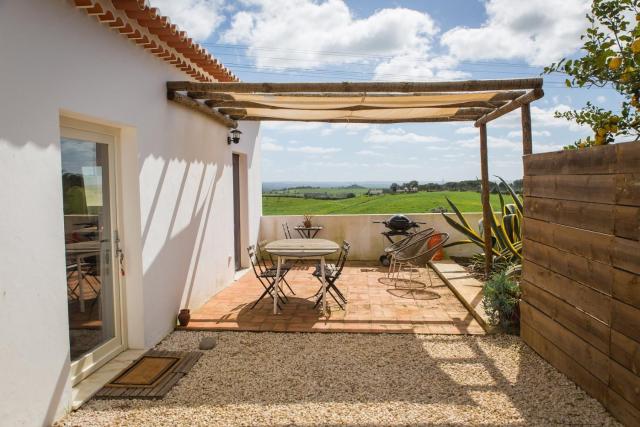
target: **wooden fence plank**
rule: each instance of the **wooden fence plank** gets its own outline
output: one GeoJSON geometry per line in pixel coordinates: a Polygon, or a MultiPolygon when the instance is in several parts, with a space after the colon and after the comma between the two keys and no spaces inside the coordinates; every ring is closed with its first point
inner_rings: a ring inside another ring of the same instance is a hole
{"type": "Polygon", "coordinates": [[[522,300],[538,309],[574,333],[590,343],[599,350],[607,354],[609,353],[610,330],[609,326],[602,322],[538,287],[524,280],[521,282],[522,300]]]}
{"type": "Polygon", "coordinates": [[[610,324],[611,318],[611,300],[607,295],[586,286],[534,263],[527,259],[525,259],[522,266],[522,278],[527,281],[563,300],[569,304],[582,310],[607,324],[610,324]]]}
{"type": "Polygon", "coordinates": [[[613,204],[629,206],[640,206],[640,174],[629,174],[591,175],[544,175],[524,176],[523,195],[533,197],[579,201],[606,204],[613,204]]]}
{"type": "Polygon", "coordinates": [[[578,364],[566,354],[550,341],[545,338],[527,323],[523,322],[521,325],[521,336],[523,340],[541,356],[557,369],[579,385],[589,394],[604,403],[606,397],[607,385],[578,364]]]}
{"type": "Polygon", "coordinates": [[[577,281],[585,285],[611,296],[611,289],[614,278],[614,268],[607,264],[596,261],[558,249],[554,247],[528,239],[524,239],[523,244],[523,253],[525,258],[548,269],[577,281]]]}
{"type": "Polygon", "coordinates": [[[640,343],[612,329],[611,334],[611,358],[632,372],[636,375],[640,375],[640,343]]]}
{"type": "Polygon", "coordinates": [[[612,265],[626,271],[637,274],[640,274],[640,241],[635,241],[617,237],[613,241],[613,248],[611,256],[612,258],[612,265]]]}
{"type": "Polygon", "coordinates": [[[640,144],[636,142],[630,142],[596,147],[592,147],[587,150],[569,150],[524,156],[524,174],[528,176],[536,175],[589,174],[637,173],[640,162],[640,144]]]}
{"type": "Polygon", "coordinates": [[[614,269],[614,277],[612,285],[612,295],[615,299],[640,309],[640,275],[631,273],[618,269],[614,269]]]}
{"type": "Polygon", "coordinates": [[[611,258],[610,254],[614,244],[614,237],[610,235],[547,222],[526,217],[524,225],[524,236],[532,240],[552,246],[594,260],[607,263],[611,263],[611,258]]]}
{"type": "Polygon", "coordinates": [[[605,406],[617,419],[628,426],[637,426],[640,419],[640,409],[634,407],[627,401],[611,389],[607,389],[607,393],[605,406]]]}
{"type": "MultiPolygon", "coordinates": [[[[635,206],[640,206],[640,173],[630,173],[628,174],[616,174],[616,203],[620,205],[635,206]]],[[[640,169],[640,159],[635,167],[640,169]]]]}
{"type": "Polygon", "coordinates": [[[616,158],[614,162],[615,170],[616,173],[637,173],[640,162],[640,143],[636,142],[632,142],[626,143],[615,144],[616,152],[616,158]]]}
{"type": "Polygon", "coordinates": [[[562,161],[565,155],[564,152],[551,152],[547,153],[540,153],[533,155],[529,155],[523,156],[524,175],[527,176],[557,174],[562,172],[558,172],[562,167],[562,161]]]}
{"type": "Polygon", "coordinates": [[[609,387],[630,403],[633,407],[640,408],[640,377],[613,361],[612,361],[610,367],[611,371],[609,387]]]}
{"type": "MultiPolygon", "coordinates": [[[[530,176],[526,177],[525,190],[524,195],[542,198],[558,199],[608,204],[616,204],[616,175],[541,175],[539,176],[530,176]]],[[[622,192],[626,187],[621,186],[620,191],[622,192]]],[[[626,182],[622,179],[622,183],[626,182]]]]}
{"type": "Polygon", "coordinates": [[[640,343],[640,309],[631,306],[613,299],[612,312],[611,327],[615,330],[640,343]]]}
{"type": "Polygon", "coordinates": [[[573,254],[583,256],[592,260],[599,261],[636,274],[640,274],[640,241],[636,241],[576,228],[530,218],[526,218],[523,227],[523,234],[525,238],[554,247],[573,254]]]}
{"type": "Polygon", "coordinates": [[[532,218],[555,223],[607,234],[613,234],[615,229],[615,216],[611,214],[611,206],[602,204],[549,199],[534,197],[528,197],[524,207],[526,217],[532,218]]]}
{"type": "Polygon", "coordinates": [[[525,175],[537,175],[588,174],[611,174],[616,172],[616,165],[617,149],[615,145],[592,147],[588,150],[567,150],[560,152],[537,154],[524,159],[525,175]]]}
{"type": "Polygon", "coordinates": [[[523,300],[520,304],[521,314],[528,324],[544,337],[555,344],[558,348],[566,353],[579,364],[604,383],[608,383],[609,371],[609,357],[552,319],[523,300]]]}
{"type": "Polygon", "coordinates": [[[640,208],[636,207],[622,206],[615,206],[613,210],[614,222],[614,235],[634,240],[640,240],[640,208]]]}

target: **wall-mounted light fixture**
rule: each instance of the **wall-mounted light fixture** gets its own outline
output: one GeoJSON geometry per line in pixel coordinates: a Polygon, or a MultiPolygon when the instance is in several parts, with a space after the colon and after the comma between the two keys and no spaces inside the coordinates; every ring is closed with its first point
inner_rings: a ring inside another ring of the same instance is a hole
{"type": "Polygon", "coordinates": [[[240,141],[240,136],[242,132],[236,128],[235,128],[230,131],[230,135],[227,138],[228,145],[231,145],[231,143],[238,144],[240,141]]]}

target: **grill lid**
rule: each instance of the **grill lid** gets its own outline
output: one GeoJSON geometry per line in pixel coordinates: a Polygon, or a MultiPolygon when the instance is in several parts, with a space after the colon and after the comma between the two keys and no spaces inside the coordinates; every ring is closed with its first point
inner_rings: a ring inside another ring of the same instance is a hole
{"type": "Polygon", "coordinates": [[[403,215],[394,215],[387,220],[385,225],[389,228],[395,231],[404,231],[416,226],[414,221],[410,220],[407,216],[403,215]]]}

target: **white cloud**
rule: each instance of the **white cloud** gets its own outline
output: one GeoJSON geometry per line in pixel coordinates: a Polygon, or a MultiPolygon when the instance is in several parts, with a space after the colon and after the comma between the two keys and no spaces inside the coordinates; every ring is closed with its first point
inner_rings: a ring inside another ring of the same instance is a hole
{"type": "Polygon", "coordinates": [[[324,64],[341,64],[368,61],[367,55],[395,55],[424,49],[438,30],[436,25],[428,14],[406,8],[380,9],[364,19],[355,19],[344,0],[329,0],[321,2],[308,0],[244,0],[249,9],[234,14],[230,28],[222,36],[223,42],[247,44],[249,48],[248,54],[255,59],[257,66],[281,69],[296,68],[312,68],[324,64]],[[274,46],[286,53],[286,60],[273,51],[274,46]],[[340,54],[343,52],[356,52],[363,56],[340,54]]]}
{"type": "Polygon", "coordinates": [[[360,64],[373,65],[373,80],[447,80],[468,77],[468,73],[455,70],[458,60],[446,55],[431,55],[431,49],[439,30],[431,16],[423,12],[402,7],[378,9],[370,15],[362,18],[356,18],[343,0],[244,0],[248,8],[235,14],[230,27],[221,37],[222,42],[248,45],[248,57],[253,58],[258,68],[283,70],[298,69],[312,69],[328,65],[360,64]]]}
{"type": "Polygon", "coordinates": [[[329,124],[325,124],[324,127],[321,131],[321,135],[326,136],[330,135],[338,131],[345,131],[347,135],[355,135],[367,129],[374,127],[375,125],[367,123],[331,123],[329,124]]]}
{"type": "Polygon", "coordinates": [[[457,134],[478,134],[479,132],[478,128],[477,128],[473,126],[466,126],[468,127],[464,127],[456,129],[455,132],[457,134]]]}
{"type": "Polygon", "coordinates": [[[416,50],[395,56],[388,60],[380,63],[375,67],[374,74],[374,80],[387,81],[443,81],[468,78],[472,74],[454,69],[457,65],[457,60],[449,56],[444,56],[430,57],[428,47],[426,46],[421,49],[416,50]]]}
{"type": "MultiPolygon", "coordinates": [[[[563,104],[558,104],[545,108],[531,104],[531,111],[532,128],[534,132],[544,131],[544,129],[567,129],[572,132],[581,133],[590,131],[588,127],[579,125],[572,121],[568,121],[562,118],[555,118],[555,111],[564,112],[573,109],[569,105],[563,104]]],[[[521,116],[519,108],[487,125],[492,128],[498,128],[521,129],[521,116]]]]}
{"type": "Polygon", "coordinates": [[[534,0],[513,2],[513,0],[488,0],[485,7],[489,19],[479,28],[456,27],[444,33],[441,39],[442,44],[448,47],[451,55],[460,60],[524,60],[530,64],[538,66],[547,65],[575,51],[581,44],[580,36],[588,25],[585,15],[589,8],[591,0],[534,0]]]}
{"type": "Polygon", "coordinates": [[[271,130],[279,132],[294,132],[309,131],[318,129],[323,127],[324,123],[314,122],[299,122],[277,121],[265,121],[260,124],[262,129],[271,130]]]}
{"type": "Polygon", "coordinates": [[[356,154],[363,156],[376,157],[383,157],[383,154],[370,150],[360,150],[362,151],[358,151],[356,154]]]}
{"type": "Polygon", "coordinates": [[[323,154],[334,153],[338,152],[342,150],[341,148],[329,147],[302,146],[300,147],[288,147],[286,151],[295,152],[299,152],[307,154],[323,154]]]}
{"type": "Polygon", "coordinates": [[[596,98],[597,102],[603,104],[601,103],[605,103],[607,99],[606,97],[601,95],[602,96],[597,96],[596,98]]]}
{"type": "Polygon", "coordinates": [[[382,163],[377,163],[373,166],[380,168],[399,169],[412,169],[417,168],[424,167],[424,165],[420,165],[407,163],[400,163],[384,162],[380,162],[382,163]]]}
{"type": "MultiPolygon", "coordinates": [[[[552,136],[550,132],[545,130],[541,131],[532,130],[532,134],[533,136],[542,137],[547,137],[552,136]]],[[[507,136],[507,137],[512,138],[521,138],[522,136],[522,131],[520,130],[513,130],[515,131],[510,131],[507,136]]]]}
{"type": "Polygon", "coordinates": [[[260,144],[262,148],[263,151],[276,152],[285,150],[284,149],[283,145],[276,144],[273,142],[266,139],[268,138],[263,138],[261,144],[260,144]]]}
{"type": "Polygon", "coordinates": [[[420,135],[412,132],[408,132],[401,128],[393,128],[384,130],[377,128],[375,128],[370,130],[364,138],[364,141],[370,143],[396,143],[400,142],[407,143],[437,143],[445,141],[443,138],[435,136],[425,135],[420,135]]]}
{"type": "Polygon", "coordinates": [[[196,40],[206,40],[219,26],[224,20],[224,16],[222,12],[224,0],[150,0],[151,6],[159,8],[162,14],[168,16],[172,23],[176,24],[181,30],[186,31],[189,36],[196,40]]]}
{"type": "MultiPolygon", "coordinates": [[[[488,136],[488,148],[505,148],[515,150],[522,150],[522,142],[518,142],[503,138],[488,136]]],[[[467,148],[471,148],[479,150],[479,139],[475,138],[471,138],[464,140],[459,140],[454,142],[452,145],[467,148]]]]}

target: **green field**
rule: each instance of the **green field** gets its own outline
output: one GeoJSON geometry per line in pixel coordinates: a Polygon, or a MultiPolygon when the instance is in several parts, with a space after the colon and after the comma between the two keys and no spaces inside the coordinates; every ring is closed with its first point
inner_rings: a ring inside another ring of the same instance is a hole
{"type": "MultiPolygon", "coordinates": [[[[395,194],[387,194],[376,196],[360,195],[354,198],[339,200],[322,200],[286,197],[263,197],[263,215],[294,215],[313,214],[317,215],[330,214],[382,214],[405,213],[427,213],[432,209],[440,206],[449,208],[444,196],[449,197],[462,212],[482,212],[480,194],[475,192],[417,192],[419,193],[395,194]]],[[[495,194],[491,194],[492,207],[499,209],[499,197],[495,194]]]]}

